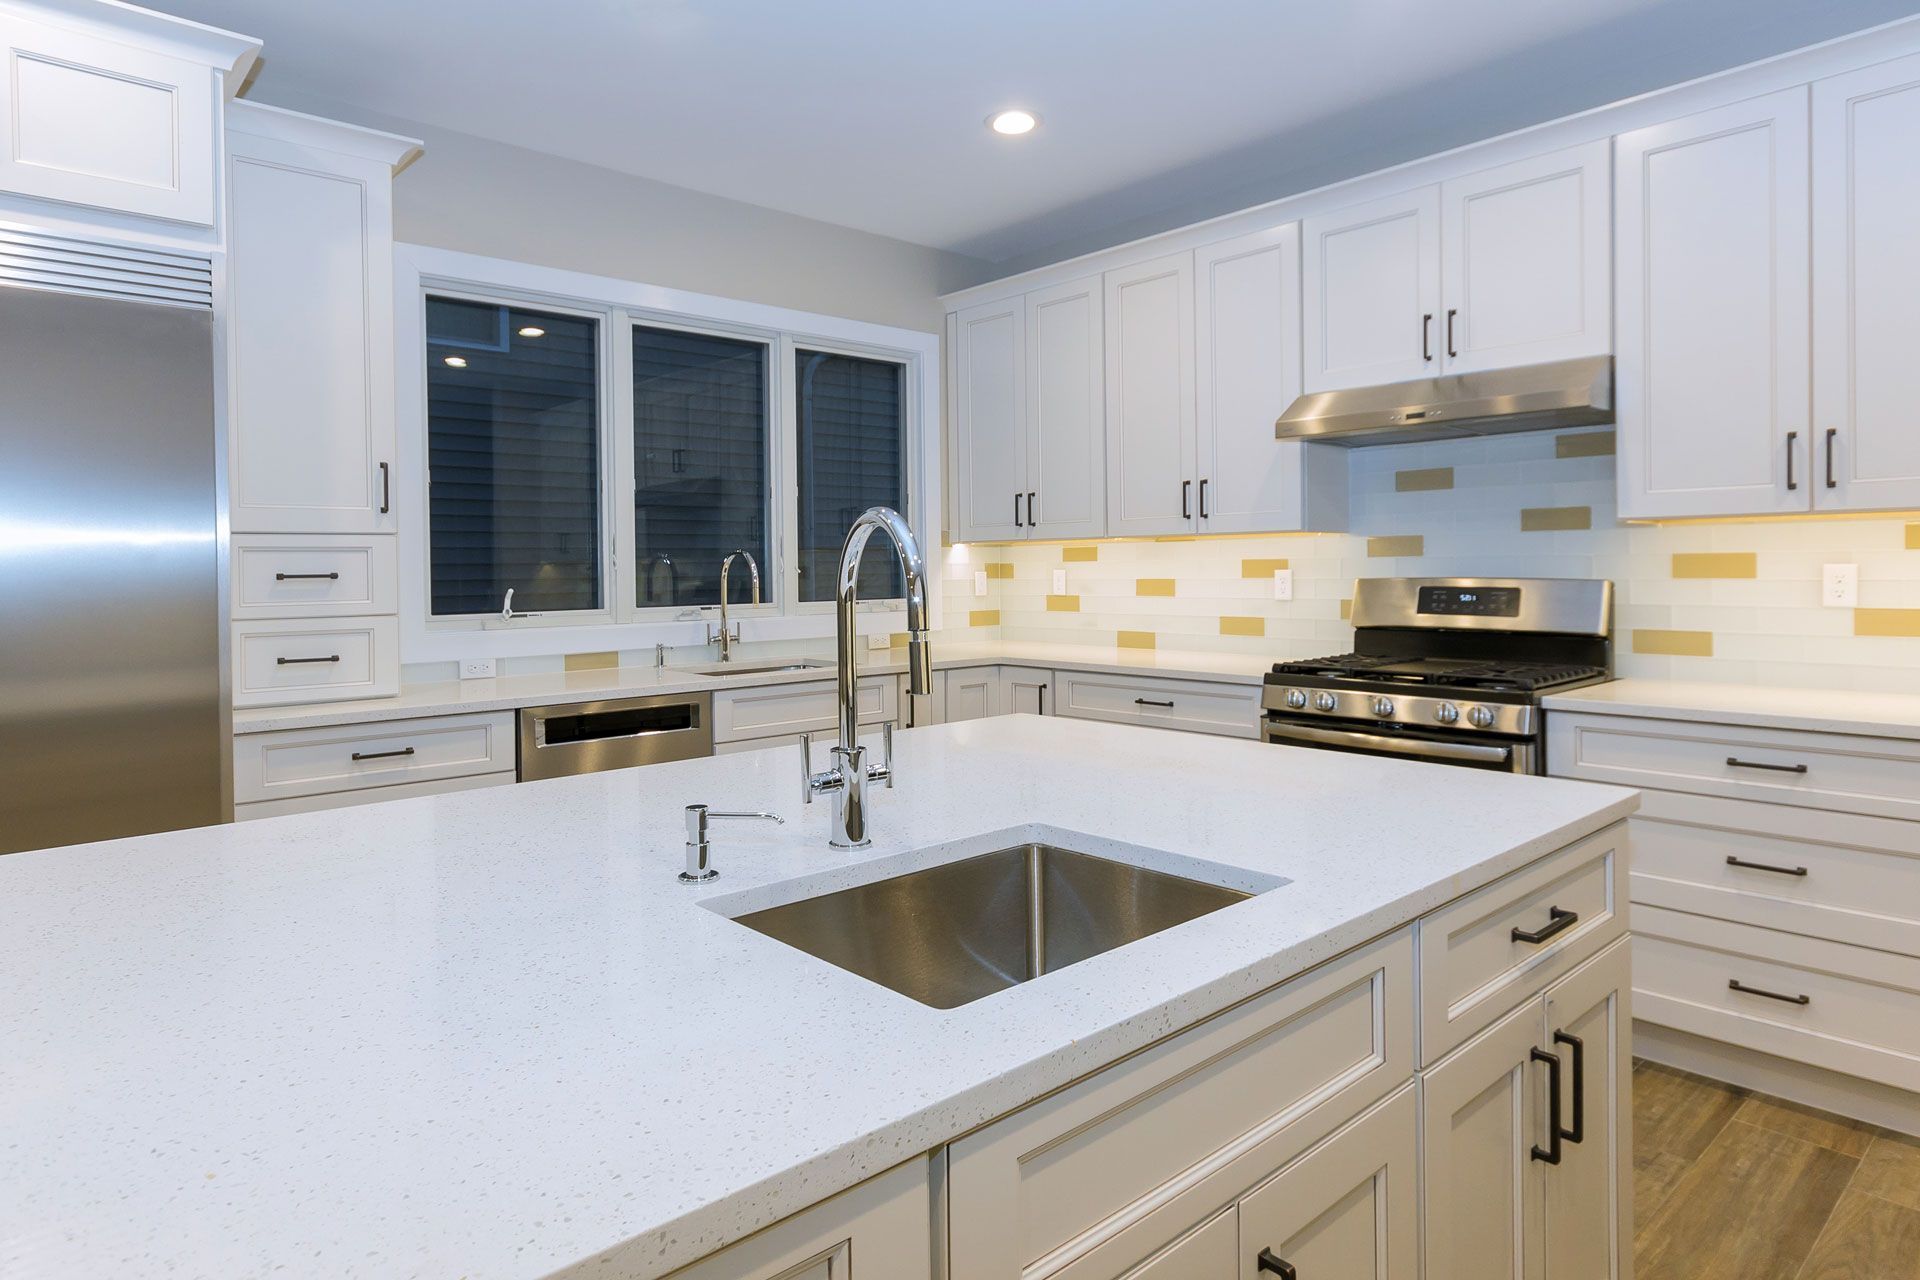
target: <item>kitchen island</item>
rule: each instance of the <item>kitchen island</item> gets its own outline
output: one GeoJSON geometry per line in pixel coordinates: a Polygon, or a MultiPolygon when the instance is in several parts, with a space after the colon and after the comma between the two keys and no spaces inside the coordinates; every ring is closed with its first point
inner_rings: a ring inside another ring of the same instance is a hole
{"type": "MultiPolygon", "coordinates": [[[[871,791],[872,847],[829,849],[827,804],[803,806],[797,752],[757,752],[0,858],[0,1036],[11,1065],[0,1125],[0,1275],[660,1276],[931,1152],[934,1177],[959,1178],[962,1138],[1121,1061],[1149,1063],[1160,1043],[1361,947],[1378,954],[1368,1057],[1270,1125],[1272,1133],[1362,1077],[1442,1062],[1430,1081],[1527,1021],[1529,997],[1625,932],[1623,789],[1022,715],[907,731],[897,738],[895,789],[871,791]],[[1031,840],[1044,839],[1253,893],[1248,900],[953,1010],[925,1006],[744,927],[728,917],[1031,840]],[[787,823],[714,823],[713,882],[683,885],[684,804],[781,813],[787,823]],[[1550,934],[1539,946],[1506,941],[1510,919],[1550,934]],[[1410,984],[1416,964],[1423,985],[1416,1050],[1410,984]]],[[[1003,1230],[964,1221],[958,1180],[931,1248],[1003,1230]]],[[[1124,1246],[1138,1213],[1046,1272],[1079,1275],[1073,1259],[1124,1246]]],[[[1616,1188],[1625,1136],[1605,1134],[1616,1188]]],[[[955,1258],[954,1280],[993,1266],[955,1258]]],[[[1545,1113],[1534,1083],[1519,1114],[1545,1113]]]]}

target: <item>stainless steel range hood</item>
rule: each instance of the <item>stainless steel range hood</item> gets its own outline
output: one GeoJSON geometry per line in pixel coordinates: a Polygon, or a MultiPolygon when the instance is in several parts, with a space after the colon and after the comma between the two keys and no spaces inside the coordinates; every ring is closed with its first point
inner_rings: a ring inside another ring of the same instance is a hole
{"type": "Polygon", "coordinates": [[[1497,370],[1437,377],[1396,384],[1309,394],[1299,397],[1276,422],[1276,437],[1352,447],[1606,424],[1613,420],[1612,359],[1602,356],[1497,370]]]}

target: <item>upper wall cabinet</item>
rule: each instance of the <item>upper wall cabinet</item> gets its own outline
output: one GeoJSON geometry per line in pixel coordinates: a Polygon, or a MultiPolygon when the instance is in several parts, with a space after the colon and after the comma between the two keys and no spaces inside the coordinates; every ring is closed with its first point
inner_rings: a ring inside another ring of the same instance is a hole
{"type": "Polygon", "coordinates": [[[393,531],[394,412],[391,182],[394,167],[419,147],[414,141],[250,104],[235,103],[229,135],[232,528],[237,532],[372,533],[393,531]]]}
{"type": "Polygon", "coordinates": [[[1461,373],[1605,354],[1611,350],[1611,195],[1610,142],[1605,141],[1525,160],[1449,181],[1440,186],[1442,313],[1436,323],[1444,371],[1461,373]]]}
{"type": "Polygon", "coordinates": [[[1517,162],[1304,220],[1304,389],[1315,392],[1602,354],[1610,350],[1610,235],[1608,142],[1603,141],[1517,162]]]}
{"type": "Polygon", "coordinates": [[[0,4],[0,79],[0,190],[19,196],[203,227],[214,226],[222,103],[229,78],[237,80],[259,49],[258,41],[121,5],[62,4],[57,10],[30,4],[0,4]]]}
{"type": "Polygon", "coordinates": [[[1813,464],[1809,472],[1815,507],[1835,509],[1920,508],[1920,430],[1914,426],[1915,405],[1920,403],[1920,360],[1915,359],[1914,338],[1920,331],[1920,238],[1915,235],[1915,211],[1920,209],[1920,57],[1906,57],[1814,83],[1812,92],[1813,464]]]}
{"type": "Polygon", "coordinates": [[[1193,255],[1178,253],[1105,273],[1108,532],[1116,536],[1154,534],[1186,530],[1196,516],[1193,462],[1195,445],[1193,255]]]}
{"type": "Polygon", "coordinates": [[[955,315],[953,384],[957,486],[954,537],[962,542],[1099,536],[1105,532],[1105,429],[1103,413],[1103,303],[1100,277],[1090,278],[968,309],[955,315]]]}

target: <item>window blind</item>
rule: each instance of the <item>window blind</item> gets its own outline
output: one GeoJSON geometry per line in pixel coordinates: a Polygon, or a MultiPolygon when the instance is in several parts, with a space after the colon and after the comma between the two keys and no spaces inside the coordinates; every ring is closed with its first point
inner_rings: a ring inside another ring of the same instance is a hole
{"type": "MultiPolygon", "coordinates": [[[[832,600],[836,593],[836,572],[847,529],[862,512],[873,506],[889,506],[905,513],[905,456],[902,415],[904,368],[899,363],[802,349],[796,352],[799,576],[802,601],[832,600]]],[[[904,580],[890,547],[873,546],[863,561],[857,588],[861,599],[892,599],[904,595],[904,580]]]]}

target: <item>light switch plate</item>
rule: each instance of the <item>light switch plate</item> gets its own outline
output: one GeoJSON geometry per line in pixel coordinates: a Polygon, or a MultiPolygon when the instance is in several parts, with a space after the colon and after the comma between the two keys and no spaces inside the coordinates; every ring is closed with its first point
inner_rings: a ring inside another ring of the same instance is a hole
{"type": "Polygon", "coordinates": [[[1290,568],[1273,570],[1273,598],[1277,601],[1290,601],[1293,597],[1293,574],[1290,568]]]}
{"type": "Polygon", "coordinates": [[[973,593],[975,597],[985,597],[988,593],[988,573],[984,570],[976,570],[973,574],[973,593]]]}
{"type": "Polygon", "coordinates": [[[1853,608],[1858,606],[1858,564],[1827,564],[1823,568],[1822,603],[1827,607],[1838,608],[1853,608]]]}
{"type": "Polygon", "coordinates": [[[1054,568],[1051,576],[1052,588],[1052,593],[1056,595],[1063,595],[1067,593],[1067,571],[1062,568],[1054,568]]]}
{"type": "Polygon", "coordinates": [[[460,679],[493,678],[496,673],[496,660],[492,658],[474,658],[460,660],[460,679]]]}

